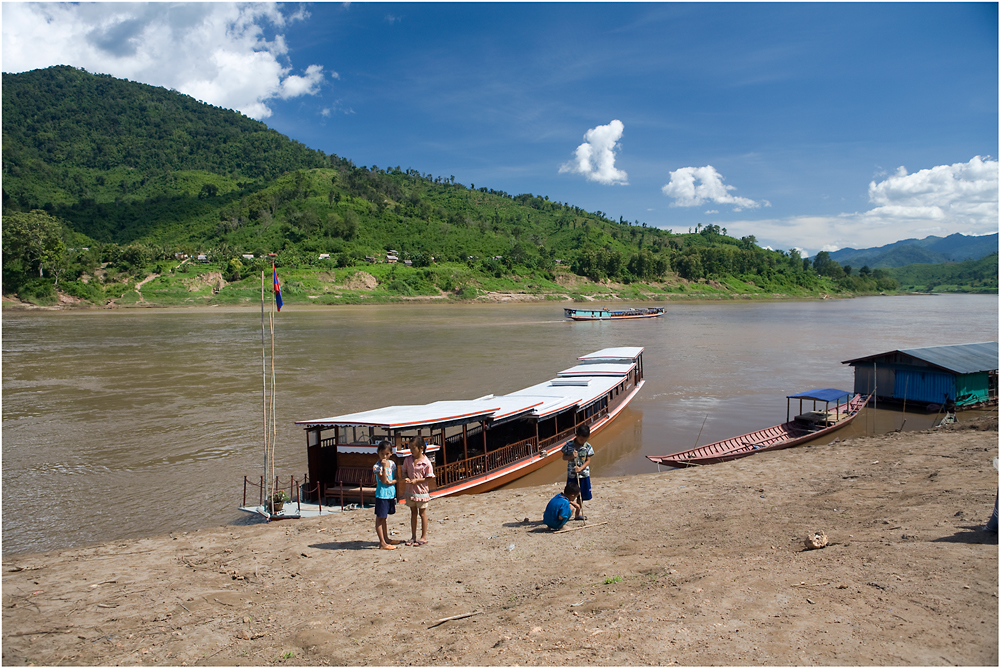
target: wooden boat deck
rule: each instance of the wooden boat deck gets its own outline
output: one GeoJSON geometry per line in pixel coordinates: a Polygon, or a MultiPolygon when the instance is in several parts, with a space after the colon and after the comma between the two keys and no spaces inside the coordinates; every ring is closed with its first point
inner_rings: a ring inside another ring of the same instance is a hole
{"type": "Polygon", "coordinates": [[[286,503],[280,512],[273,514],[269,513],[263,505],[251,506],[241,506],[239,510],[258,517],[264,521],[275,521],[285,519],[296,519],[317,517],[354,510],[366,510],[370,512],[374,506],[371,500],[366,500],[366,504],[362,506],[355,503],[346,504],[342,506],[338,505],[321,505],[305,501],[300,503],[292,502],[286,503]]]}

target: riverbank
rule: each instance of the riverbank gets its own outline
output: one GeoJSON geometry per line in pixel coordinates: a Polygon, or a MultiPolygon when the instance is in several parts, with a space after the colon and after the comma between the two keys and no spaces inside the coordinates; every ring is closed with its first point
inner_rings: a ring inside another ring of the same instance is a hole
{"type": "MultiPolygon", "coordinates": [[[[541,512],[557,485],[432,501],[429,545],[377,551],[371,509],[248,527],[225,527],[3,559],[3,664],[235,665],[634,665],[852,665],[996,665],[998,660],[997,534],[982,532],[997,495],[997,420],[995,416],[931,431],[894,434],[780,451],[708,467],[596,480],[586,523],[575,523],[571,532],[552,535],[540,525],[541,512]],[[823,530],[830,541],[823,549],[805,550],[805,537],[823,530]]],[[[408,534],[408,515],[396,514],[388,524],[399,538],[408,534]]]]}
{"type": "MultiPolygon", "coordinates": [[[[458,298],[452,295],[388,296],[361,299],[347,298],[341,300],[290,302],[297,307],[377,305],[400,303],[429,303],[484,304],[558,302],[562,308],[577,304],[581,309],[596,304],[603,305],[618,303],[647,303],[652,304],[739,301],[816,301],[871,296],[931,296],[931,293],[907,293],[872,295],[868,294],[837,294],[821,293],[805,295],[753,293],[747,294],[706,291],[687,293],[665,293],[622,296],[615,293],[584,295],[560,293],[493,292],[485,291],[472,299],[458,298]]],[[[128,301],[110,300],[104,304],[94,304],[59,293],[57,303],[44,305],[21,301],[14,295],[3,295],[2,311],[96,311],[100,310],[229,307],[259,308],[259,303],[248,299],[233,301],[191,300],[187,303],[159,303],[147,301],[128,301]]]]}
{"type": "MultiPolygon", "coordinates": [[[[428,302],[484,303],[549,301],[568,302],[633,302],[652,301],[814,299],[858,296],[863,293],[845,292],[829,281],[810,287],[781,283],[756,284],[732,278],[687,280],[674,275],[662,281],[622,283],[610,280],[594,281],[559,266],[553,273],[514,274],[498,276],[473,271],[463,265],[444,265],[431,268],[401,267],[397,265],[368,265],[364,268],[279,268],[284,304],[356,305],[421,301],[428,302]]],[[[40,296],[24,299],[10,293],[3,296],[3,310],[151,308],[181,306],[259,305],[261,290],[259,277],[248,276],[231,281],[224,279],[224,267],[209,263],[179,265],[169,272],[150,273],[141,278],[121,275],[106,283],[88,282],[89,292],[70,282],[70,293],[57,288],[40,296]]]]}

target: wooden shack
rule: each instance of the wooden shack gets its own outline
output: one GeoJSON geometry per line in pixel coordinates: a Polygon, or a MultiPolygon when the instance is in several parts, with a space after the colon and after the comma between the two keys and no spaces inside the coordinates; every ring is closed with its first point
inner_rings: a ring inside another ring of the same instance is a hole
{"type": "Polygon", "coordinates": [[[896,350],[845,361],[855,369],[854,392],[865,394],[874,392],[878,401],[920,404],[930,407],[954,404],[958,409],[997,404],[998,341],[976,343],[896,350]]]}

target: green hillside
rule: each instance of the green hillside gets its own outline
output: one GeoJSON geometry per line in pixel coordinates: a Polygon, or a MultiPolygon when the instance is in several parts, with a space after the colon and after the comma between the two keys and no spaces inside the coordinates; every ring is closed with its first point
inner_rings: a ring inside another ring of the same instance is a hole
{"type": "Polygon", "coordinates": [[[998,292],[998,253],[995,252],[985,258],[955,263],[923,264],[914,264],[889,270],[889,274],[899,282],[902,290],[918,292],[953,292],[994,293],[998,292]]]}
{"type": "Polygon", "coordinates": [[[795,253],[761,249],[752,236],[737,240],[712,224],[688,234],[676,234],[529,194],[514,195],[400,167],[356,167],[350,160],[313,150],[237,113],[203,104],[179,93],[64,66],[3,77],[3,292],[37,303],[53,303],[59,293],[90,302],[166,304],[237,303],[259,296],[259,273],[275,262],[285,278],[286,301],[316,303],[383,301],[419,295],[467,300],[488,291],[652,299],[670,296],[805,296],[832,293],[858,294],[894,290],[897,282],[882,271],[850,274],[827,256],[805,261],[795,253]],[[386,262],[389,250],[397,251],[398,265],[386,262]],[[208,262],[192,261],[201,253],[208,262]]]}

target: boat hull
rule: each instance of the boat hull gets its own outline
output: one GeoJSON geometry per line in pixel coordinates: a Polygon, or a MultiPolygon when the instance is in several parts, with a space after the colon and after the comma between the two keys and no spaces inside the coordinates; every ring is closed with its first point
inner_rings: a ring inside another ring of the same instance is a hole
{"type": "MultiPolygon", "coordinates": [[[[461,494],[475,494],[493,490],[520,478],[552,462],[552,456],[558,456],[563,446],[574,439],[568,438],[553,445],[530,457],[524,458],[505,467],[434,490],[430,492],[432,498],[461,494]]],[[[617,417],[644,385],[645,380],[640,380],[618,406],[605,417],[591,425],[591,434],[598,432],[617,417]]]]}
{"type": "Polygon", "coordinates": [[[834,423],[819,429],[808,429],[800,422],[796,420],[715,443],[668,455],[647,455],[647,458],[657,464],[680,468],[713,464],[738,459],[762,452],[774,451],[797,446],[817,439],[843,428],[852,422],[867,403],[868,397],[858,397],[852,399],[845,411],[834,423]]]}

